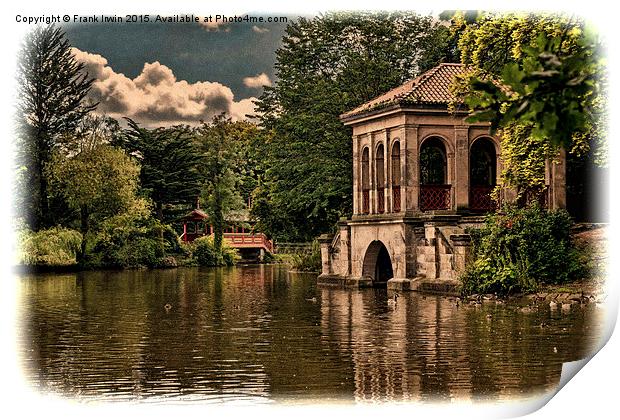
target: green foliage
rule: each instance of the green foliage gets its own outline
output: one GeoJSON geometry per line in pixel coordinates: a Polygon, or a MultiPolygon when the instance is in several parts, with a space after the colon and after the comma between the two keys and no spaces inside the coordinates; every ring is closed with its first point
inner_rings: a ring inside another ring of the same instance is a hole
{"type": "Polygon", "coordinates": [[[453,87],[456,94],[464,99],[472,112],[468,122],[491,122],[492,130],[499,130],[502,146],[502,158],[504,165],[503,184],[517,188],[520,193],[527,191],[540,192],[544,184],[544,162],[557,156],[560,147],[564,147],[570,156],[579,157],[592,153],[597,164],[605,165],[607,160],[606,131],[607,120],[606,107],[607,101],[605,92],[607,83],[605,65],[600,53],[601,43],[582,21],[559,14],[535,13],[486,13],[466,14],[462,13],[445,14],[452,19],[451,30],[457,39],[462,62],[468,66],[468,72],[453,87]]]}
{"type": "Polygon", "coordinates": [[[84,71],[84,65],[76,61],[63,31],[54,25],[38,26],[26,38],[19,57],[18,68],[18,116],[17,160],[20,167],[17,178],[18,202],[30,225],[35,229],[53,225],[56,213],[50,211],[48,200],[48,185],[44,174],[50,158],[61,136],[76,129],[80,122],[96,105],[86,105],[84,100],[93,82],[84,71]]]}
{"type": "Polygon", "coordinates": [[[82,239],[82,235],[78,232],[74,230],[57,227],[36,232],[26,230],[18,231],[18,243],[17,264],[36,266],[67,266],[76,264],[76,257],[80,250],[80,246],[82,239]]]}
{"type": "Polygon", "coordinates": [[[531,125],[527,125],[512,123],[502,129],[500,137],[503,168],[502,180],[503,184],[516,187],[517,193],[517,199],[524,199],[528,197],[538,197],[545,192],[546,185],[545,176],[546,161],[558,158],[559,150],[548,142],[531,135],[531,125]]]}
{"type": "Polygon", "coordinates": [[[80,231],[82,235],[82,249],[80,260],[85,260],[87,237],[93,223],[97,225],[109,217],[120,214],[134,206],[137,200],[136,193],[139,168],[124,152],[105,143],[101,138],[97,141],[84,143],[78,152],[72,155],[65,155],[59,152],[55,153],[48,169],[48,176],[50,180],[50,186],[64,196],[69,206],[80,213],[80,231]]]}
{"type": "Polygon", "coordinates": [[[142,128],[134,121],[127,119],[129,126],[117,143],[121,147],[129,154],[137,159],[140,164],[140,186],[154,202],[156,215],[160,221],[164,222],[164,209],[173,205],[195,205],[195,200],[199,196],[202,179],[200,172],[201,155],[191,135],[191,130],[185,126],[176,126],[168,128],[159,128],[151,130],[142,128]]]}
{"type": "Polygon", "coordinates": [[[199,266],[231,266],[236,264],[240,257],[235,249],[229,246],[224,242],[219,251],[215,248],[213,237],[209,236],[205,236],[197,239],[192,243],[190,248],[193,257],[199,266]]]}
{"type": "Polygon", "coordinates": [[[452,16],[451,31],[457,33],[459,52],[463,63],[481,70],[486,74],[498,75],[508,63],[521,63],[524,59],[525,51],[536,43],[539,36],[543,34],[549,38],[563,37],[562,49],[568,52],[582,35],[584,26],[582,22],[558,13],[525,13],[457,12],[452,16]]]}
{"type": "Polygon", "coordinates": [[[261,124],[270,134],[261,148],[265,170],[264,182],[256,193],[252,212],[260,221],[262,230],[280,240],[305,241],[330,230],[338,219],[351,213],[352,205],[351,183],[352,165],[350,129],[342,125],[339,115],[401,84],[444,60],[453,60],[449,53],[455,49],[444,48],[449,42],[447,28],[434,22],[432,18],[409,13],[330,13],[311,19],[301,18],[288,25],[280,47],[276,52],[276,85],[265,89],[257,104],[261,124]]]}
{"type": "Polygon", "coordinates": [[[159,267],[166,254],[180,251],[180,245],[176,233],[168,225],[163,225],[156,219],[151,216],[150,209],[144,201],[140,201],[127,211],[109,218],[102,222],[98,231],[92,241],[89,251],[89,258],[88,265],[96,267],[115,267],[120,268],[146,266],[151,267],[159,267]],[[163,246],[158,236],[163,230],[165,240],[163,246]]]}
{"type": "Polygon", "coordinates": [[[196,138],[202,153],[202,161],[201,165],[204,182],[202,194],[204,199],[209,220],[214,229],[214,245],[217,252],[221,253],[226,214],[233,210],[243,208],[243,202],[237,187],[240,176],[235,170],[236,165],[239,161],[240,143],[248,135],[249,127],[247,123],[238,122],[234,123],[230,118],[226,118],[223,113],[214,117],[210,123],[203,123],[196,131],[196,138]]]}
{"type": "Polygon", "coordinates": [[[586,133],[591,129],[593,122],[593,99],[599,95],[597,79],[597,74],[600,70],[600,62],[594,56],[597,41],[585,36],[576,40],[573,48],[567,51],[562,50],[564,39],[561,35],[550,39],[542,32],[534,44],[523,48],[523,60],[519,63],[515,62],[504,65],[497,82],[475,78],[470,81],[470,86],[477,94],[466,97],[466,102],[475,112],[468,118],[468,122],[490,121],[492,131],[516,122],[531,126],[530,136],[539,140],[546,140],[554,146],[572,147],[575,133],[586,133]]]}
{"type": "Polygon", "coordinates": [[[484,228],[477,230],[472,230],[473,258],[462,277],[464,294],[481,293],[494,293],[503,294],[534,291],[541,284],[560,284],[568,282],[584,272],[577,252],[570,240],[569,230],[572,222],[568,214],[562,210],[548,212],[535,206],[522,209],[511,207],[505,207],[504,212],[487,216],[484,228]]]}
{"type": "Polygon", "coordinates": [[[295,270],[313,272],[320,272],[322,262],[319,242],[316,240],[312,242],[312,246],[310,250],[286,255],[283,259],[285,263],[295,270]]]}
{"type": "Polygon", "coordinates": [[[49,174],[52,186],[62,192],[70,206],[78,210],[86,208],[89,215],[99,217],[102,221],[105,217],[117,214],[130,207],[134,200],[138,182],[139,167],[122,151],[106,144],[102,143],[81,151],[73,156],[55,155],[49,169],[49,174]]]}

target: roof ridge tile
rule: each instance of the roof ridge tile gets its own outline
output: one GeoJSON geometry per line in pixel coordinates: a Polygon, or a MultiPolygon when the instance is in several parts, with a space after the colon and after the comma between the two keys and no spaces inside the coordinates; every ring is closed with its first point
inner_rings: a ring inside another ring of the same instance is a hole
{"type": "Polygon", "coordinates": [[[410,103],[433,104],[447,104],[455,99],[454,95],[449,88],[455,75],[464,71],[465,65],[458,63],[440,63],[440,64],[395,88],[364,103],[350,111],[342,114],[340,118],[346,118],[392,104],[396,104],[402,102],[410,103]]]}

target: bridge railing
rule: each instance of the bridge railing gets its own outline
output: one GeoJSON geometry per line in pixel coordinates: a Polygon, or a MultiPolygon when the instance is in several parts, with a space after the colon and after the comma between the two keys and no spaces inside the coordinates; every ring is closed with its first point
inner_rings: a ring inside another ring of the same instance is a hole
{"type": "Polygon", "coordinates": [[[235,247],[262,247],[266,248],[269,252],[273,252],[273,245],[272,241],[268,239],[266,235],[262,233],[224,233],[223,238],[228,242],[230,246],[235,247]]]}
{"type": "Polygon", "coordinates": [[[301,242],[276,242],[274,246],[274,252],[280,254],[293,254],[297,253],[298,254],[310,252],[312,249],[312,243],[308,242],[307,243],[301,242]]]}

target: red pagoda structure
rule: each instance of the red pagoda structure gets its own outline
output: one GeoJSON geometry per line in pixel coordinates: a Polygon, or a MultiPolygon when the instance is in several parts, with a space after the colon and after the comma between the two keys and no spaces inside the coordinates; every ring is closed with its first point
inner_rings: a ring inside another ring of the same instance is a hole
{"type": "MultiPolygon", "coordinates": [[[[244,260],[255,260],[262,261],[266,252],[273,253],[273,244],[264,233],[259,233],[254,231],[248,218],[240,214],[236,217],[230,217],[227,221],[227,225],[224,230],[223,237],[224,241],[230,246],[238,250],[244,260]]],[[[186,243],[191,242],[200,237],[204,236],[213,235],[214,231],[213,226],[210,225],[207,214],[199,208],[196,208],[181,219],[183,226],[183,232],[180,238],[186,243]]]]}

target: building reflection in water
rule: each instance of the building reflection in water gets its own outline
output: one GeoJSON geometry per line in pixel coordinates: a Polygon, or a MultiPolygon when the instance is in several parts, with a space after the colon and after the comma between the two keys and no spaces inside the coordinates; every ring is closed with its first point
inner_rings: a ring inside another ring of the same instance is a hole
{"type": "Polygon", "coordinates": [[[282,266],[255,266],[230,269],[184,269],[22,276],[21,282],[19,346],[26,379],[39,391],[90,399],[223,401],[236,400],[255,402],[335,402],[500,400],[553,390],[559,380],[562,362],[586,357],[601,335],[595,307],[553,312],[547,306],[527,314],[514,307],[486,303],[477,307],[456,307],[453,299],[402,292],[395,310],[388,307],[385,289],[349,290],[317,288],[315,276],[290,273],[282,266]]]}
{"type": "Polygon", "coordinates": [[[395,309],[388,308],[385,290],[352,291],[335,289],[322,289],[321,325],[325,343],[351,355],[354,373],[356,401],[401,401],[504,400],[552,392],[559,382],[562,362],[586,357],[598,339],[595,329],[588,326],[596,321],[597,316],[591,312],[576,311],[571,315],[552,314],[545,306],[534,314],[524,314],[519,308],[487,303],[477,306],[457,306],[455,299],[438,296],[425,296],[414,293],[401,293],[395,309]]]}

